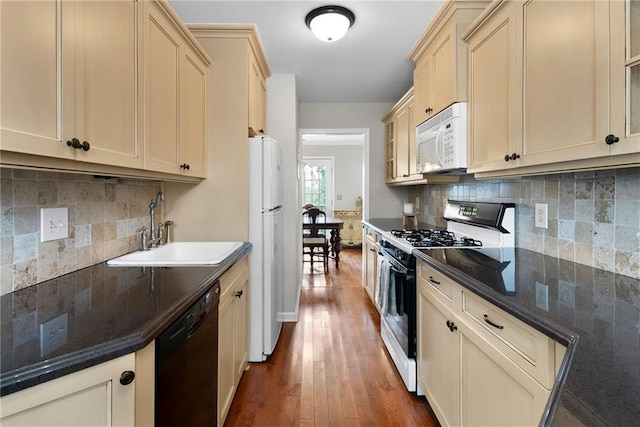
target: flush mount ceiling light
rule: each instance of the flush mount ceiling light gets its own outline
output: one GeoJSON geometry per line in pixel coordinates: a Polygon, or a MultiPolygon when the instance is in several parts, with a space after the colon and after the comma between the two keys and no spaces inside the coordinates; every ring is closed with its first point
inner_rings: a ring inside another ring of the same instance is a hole
{"type": "Polygon", "coordinates": [[[333,42],[338,40],[343,37],[355,21],[355,17],[354,13],[345,7],[337,6],[322,6],[311,11],[306,15],[305,22],[317,38],[326,42],[333,42]]]}

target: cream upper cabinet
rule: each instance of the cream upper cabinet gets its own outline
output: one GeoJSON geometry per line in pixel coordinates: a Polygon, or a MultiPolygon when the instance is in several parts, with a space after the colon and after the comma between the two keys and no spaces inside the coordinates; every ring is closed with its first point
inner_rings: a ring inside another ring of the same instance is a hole
{"type": "Polygon", "coordinates": [[[162,4],[154,1],[144,1],[144,26],[145,102],[145,167],[155,171],[202,177],[206,177],[206,62],[191,45],[190,41],[176,24],[174,18],[162,4]]]}
{"type": "Polygon", "coordinates": [[[137,168],[142,167],[143,161],[137,123],[140,92],[137,84],[139,68],[137,45],[140,26],[134,1],[103,0],[90,2],[72,1],[2,2],[0,15],[2,20],[2,150],[13,152],[137,168]]]}
{"type": "Polygon", "coordinates": [[[469,47],[468,119],[472,130],[468,132],[468,171],[474,171],[499,169],[512,166],[515,162],[507,163],[504,157],[516,152],[515,103],[516,91],[515,80],[516,54],[515,50],[516,38],[516,2],[506,2],[493,12],[480,27],[467,39],[469,47]]]}
{"type": "Polygon", "coordinates": [[[220,278],[221,293],[219,309],[218,376],[218,425],[223,426],[241,377],[248,363],[248,283],[249,279],[248,258],[244,258],[238,261],[226,272],[220,278]]]}
{"type": "Polygon", "coordinates": [[[610,146],[611,154],[640,153],[640,3],[636,0],[629,0],[625,1],[611,1],[611,20],[617,24],[611,26],[611,134],[619,140],[610,146]]]}
{"type": "Polygon", "coordinates": [[[416,63],[414,74],[415,104],[415,126],[420,124],[453,103],[467,100],[467,68],[466,45],[460,38],[460,34],[483,9],[490,2],[481,0],[469,1],[462,1],[452,0],[446,1],[433,19],[425,32],[410,51],[408,57],[416,63]]]}
{"type": "Polygon", "coordinates": [[[632,16],[633,6],[630,2],[590,0],[580,1],[496,0],[463,35],[469,46],[469,171],[483,177],[590,169],[640,164],[640,141],[638,129],[633,130],[633,98],[634,94],[633,69],[639,70],[640,55],[633,56],[631,47],[632,29],[625,16],[632,16]]]}
{"type": "Polygon", "coordinates": [[[249,61],[250,65],[249,74],[249,117],[248,136],[266,135],[266,87],[265,74],[261,67],[257,57],[252,50],[249,53],[249,61]]]}
{"type": "Polygon", "coordinates": [[[22,426],[133,426],[135,419],[135,402],[136,380],[129,382],[121,380],[122,373],[126,371],[135,372],[135,357],[133,353],[41,384],[5,396],[0,399],[2,410],[0,424],[7,427],[22,426]]]}

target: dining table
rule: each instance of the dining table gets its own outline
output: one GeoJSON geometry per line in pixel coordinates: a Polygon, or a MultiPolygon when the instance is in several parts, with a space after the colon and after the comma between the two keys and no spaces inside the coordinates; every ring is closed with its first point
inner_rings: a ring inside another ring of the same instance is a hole
{"type": "MultiPolygon", "coordinates": [[[[328,230],[330,234],[329,243],[330,241],[330,257],[334,259],[336,268],[339,268],[339,256],[341,249],[341,243],[340,231],[343,227],[343,221],[339,218],[327,216],[326,218],[320,218],[316,224],[319,229],[328,230]]],[[[311,228],[313,224],[309,218],[305,216],[303,219],[303,230],[311,228]]]]}

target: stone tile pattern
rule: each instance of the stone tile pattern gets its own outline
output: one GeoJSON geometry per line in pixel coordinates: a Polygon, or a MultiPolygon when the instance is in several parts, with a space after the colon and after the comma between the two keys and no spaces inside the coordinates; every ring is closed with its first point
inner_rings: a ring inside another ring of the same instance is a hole
{"type": "MultiPolygon", "coordinates": [[[[139,249],[140,239],[135,230],[144,225],[149,226],[149,203],[163,187],[162,182],[109,178],[99,178],[89,175],[47,172],[2,168],[0,172],[0,294],[5,294],[112,258],[139,249]],[[40,209],[46,207],[67,207],[69,212],[69,238],[40,243],[40,209]]],[[[157,210],[156,217],[159,223],[164,216],[162,206],[157,210]]]]}
{"type": "Polygon", "coordinates": [[[421,197],[421,220],[430,224],[446,226],[442,216],[447,199],[475,201],[510,202],[516,203],[516,246],[562,259],[640,279],[640,168],[623,169],[526,177],[518,179],[476,180],[469,176],[462,177],[459,183],[447,185],[431,185],[409,189],[409,201],[415,201],[416,195],[421,197]],[[534,208],[536,203],[548,203],[548,229],[534,227],[534,208]]]}

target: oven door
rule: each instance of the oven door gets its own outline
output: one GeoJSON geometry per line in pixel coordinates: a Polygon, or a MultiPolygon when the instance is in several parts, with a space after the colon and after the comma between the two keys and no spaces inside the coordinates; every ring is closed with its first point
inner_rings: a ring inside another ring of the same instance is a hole
{"type": "Polygon", "coordinates": [[[382,274],[380,282],[380,312],[384,322],[407,358],[412,359],[416,358],[416,287],[415,266],[414,262],[410,262],[408,267],[385,255],[380,266],[384,269],[388,267],[388,274],[382,274]]]}

